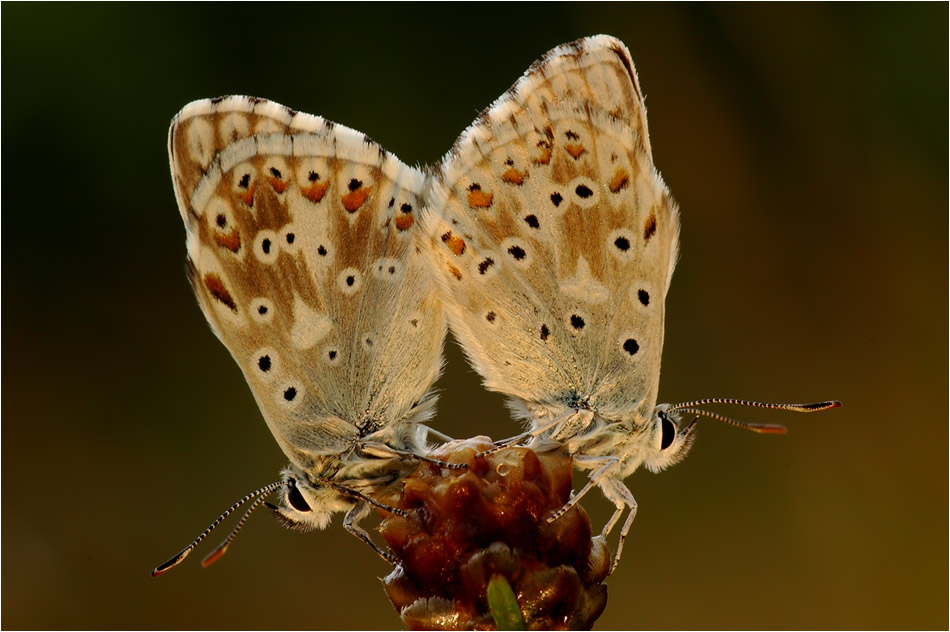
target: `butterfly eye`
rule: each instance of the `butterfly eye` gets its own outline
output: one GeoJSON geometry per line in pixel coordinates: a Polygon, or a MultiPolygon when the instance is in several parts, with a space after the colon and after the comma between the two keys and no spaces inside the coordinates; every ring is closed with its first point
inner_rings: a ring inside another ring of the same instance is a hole
{"type": "Polygon", "coordinates": [[[664,450],[670,447],[674,440],[676,433],[676,429],[673,423],[665,417],[661,417],[662,436],[660,449],[664,450]]]}
{"type": "Polygon", "coordinates": [[[299,512],[310,512],[311,508],[308,504],[295,484],[290,484],[287,499],[290,505],[299,512]]]}

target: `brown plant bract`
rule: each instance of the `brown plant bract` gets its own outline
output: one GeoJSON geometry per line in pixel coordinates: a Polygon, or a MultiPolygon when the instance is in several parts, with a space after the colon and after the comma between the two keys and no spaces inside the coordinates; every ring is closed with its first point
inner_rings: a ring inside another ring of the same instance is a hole
{"type": "Polygon", "coordinates": [[[604,583],[609,567],[610,554],[602,538],[592,538],[589,519],[579,504],[549,525],[544,519],[563,506],[571,494],[572,460],[568,457],[538,454],[524,447],[509,447],[487,455],[476,456],[494,446],[488,437],[446,443],[430,455],[436,459],[467,465],[465,469],[449,469],[425,462],[403,480],[402,489],[378,498],[383,503],[406,510],[407,516],[385,514],[379,531],[402,563],[382,582],[407,627],[414,629],[495,629],[486,596],[488,582],[494,574],[503,574],[513,589],[528,629],[589,629],[606,605],[607,592],[604,583]]]}

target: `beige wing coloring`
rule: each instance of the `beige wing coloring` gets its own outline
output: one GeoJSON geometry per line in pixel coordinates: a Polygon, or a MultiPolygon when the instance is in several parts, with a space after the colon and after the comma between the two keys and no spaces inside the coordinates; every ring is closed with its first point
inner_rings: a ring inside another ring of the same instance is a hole
{"type": "Polygon", "coordinates": [[[424,224],[450,325],[488,387],[521,401],[555,410],[589,406],[607,420],[648,419],[656,402],[663,334],[664,302],[677,253],[678,212],[652,161],[644,104],[631,58],[621,41],[600,35],[553,49],[463,133],[428,184],[424,224]]]}
{"type": "Polygon", "coordinates": [[[391,446],[408,442],[412,423],[431,415],[430,387],[441,370],[444,319],[427,266],[414,242],[425,176],[405,165],[362,134],[326,120],[293,111],[275,103],[243,96],[194,102],[177,114],[170,128],[169,151],[176,196],[186,228],[190,279],[208,322],[239,364],[275,438],[293,463],[305,469],[316,455],[338,454],[354,446],[360,436],[391,429],[391,446]]]}

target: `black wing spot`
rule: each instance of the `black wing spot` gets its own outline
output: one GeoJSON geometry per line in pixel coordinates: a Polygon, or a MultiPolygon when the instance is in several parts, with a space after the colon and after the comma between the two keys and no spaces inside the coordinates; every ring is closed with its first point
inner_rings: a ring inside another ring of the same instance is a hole
{"type": "Polygon", "coordinates": [[[649,293],[643,289],[639,289],[637,293],[638,294],[638,298],[642,305],[646,306],[649,305],[650,299],[649,293]]]}
{"type": "Polygon", "coordinates": [[[266,255],[270,253],[271,247],[271,240],[266,238],[262,240],[261,245],[262,252],[266,255]]]}
{"type": "Polygon", "coordinates": [[[594,192],[590,188],[585,185],[581,184],[576,187],[575,192],[581,199],[586,199],[592,196],[594,192]]]}
{"type": "Polygon", "coordinates": [[[570,323],[573,328],[577,330],[583,329],[586,323],[582,317],[576,314],[572,314],[570,318],[570,323]]]}
{"type": "Polygon", "coordinates": [[[491,311],[486,314],[486,320],[491,323],[493,323],[496,319],[496,313],[493,311],[491,311]]]}
{"type": "Polygon", "coordinates": [[[542,341],[547,340],[550,334],[550,331],[546,324],[542,324],[540,330],[540,337],[542,341]]]}
{"type": "Polygon", "coordinates": [[[289,387],[284,391],[283,396],[286,401],[290,402],[294,400],[297,396],[297,391],[295,387],[289,387]]]}
{"type": "Polygon", "coordinates": [[[526,216],[525,221],[531,228],[538,229],[540,225],[538,218],[533,214],[526,216]]]}
{"type": "Polygon", "coordinates": [[[362,187],[363,183],[359,179],[354,178],[349,181],[348,188],[351,191],[355,191],[362,187]]]}
{"type": "Polygon", "coordinates": [[[317,249],[317,253],[321,256],[326,256],[328,252],[324,245],[320,245],[317,249]]]}
{"type": "Polygon", "coordinates": [[[282,179],[282,175],[280,171],[275,167],[270,167],[270,171],[273,176],[279,180],[282,179]]]}
{"type": "Polygon", "coordinates": [[[630,249],[630,244],[629,240],[625,237],[619,237],[615,240],[614,244],[618,249],[625,252],[630,249]]]}
{"type": "Polygon", "coordinates": [[[558,207],[563,200],[562,194],[555,192],[550,197],[551,200],[555,207],[558,207]]]}
{"type": "Polygon", "coordinates": [[[216,218],[216,224],[221,228],[225,227],[227,223],[226,218],[223,214],[219,214],[216,218]]]}
{"type": "Polygon", "coordinates": [[[239,187],[246,189],[250,186],[250,173],[245,173],[239,182],[239,187]]]}
{"type": "Polygon", "coordinates": [[[510,247],[509,246],[508,251],[516,260],[521,261],[526,257],[526,253],[524,249],[516,245],[514,245],[510,247]]]}
{"type": "Polygon", "coordinates": [[[262,372],[266,372],[270,370],[272,366],[271,358],[267,355],[262,355],[258,360],[258,367],[262,372]]]}
{"type": "Polygon", "coordinates": [[[631,338],[625,340],[623,344],[623,348],[628,354],[632,356],[636,354],[639,350],[639,345],[635,339],[631,338]]]}
{"type": "Polygon", "coordinates": [[[492,258],[488,257],[482,261],[478,264],[478,269],[480,274],[484,275],[489,268],[495,263],[492,258]]]}
{"type": "Polygon", "coordinates": [[[308,175],[308,180],[311,182],[315,182],[320,179],[319,178],[319,174],[318,173],[314,171],[310,171],[308,175]]]}
{"type": "Polygon", "coordinates": [[[287,233],[285,238],[288,244],[291,245],[294,243],[295,239],[295,234],[293,233],[287,233]]]}

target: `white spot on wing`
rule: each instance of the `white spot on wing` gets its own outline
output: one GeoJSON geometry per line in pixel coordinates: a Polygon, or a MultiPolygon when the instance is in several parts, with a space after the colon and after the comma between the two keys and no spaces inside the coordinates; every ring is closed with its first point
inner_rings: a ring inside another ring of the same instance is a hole
{"type": "Polygon", "coordinates": [[[577,262],[575,273],[570,277],[564,279],[560,287],[562,293],[572,298],[595,304],[602,303],[609,298],[610,293],[607,287],[601,283],[592,275],[589,265],[583,256],[579,256],[577,262]]]}
{"type": "Polygon", "coordinates": [[[213,156],[214,145],[213,138],[213,130],[211,125],[206,119],[200,118],[195,118],[188,125],[186,132],[186,145],[188,149],[189,157],[206,170],[213,156]]]}
{"type": "Polygon", "coordinates": [[[362,275],[356,268],[348,267],[340,272],[337,279],[337,286],[344,295],[351,295],[355,293],[360,289],[362,282],[362,275]]]}
{"type": "Polygon", "coordinates": [[[251,356],[250,360],[254,374],[258,376],[261,380],[269,381],[273,380],[279,371],[279,357],[276,351],[270,347],[263,347],[254,352],[251,356]]]}
{"type": "Polygon", "coordinates": [[[333,328],[332,322],[328,315],[318,312],[306,304],[300,297],[295,295],[293,311],[293,317],[294,323],[291,329],[291,341],[295,348],[302,350],[310,349],[325,338],[333,328]]]}
{"type": "Polygon", "coordinates": [[[277,235],[274,231],[268,230],[262,230],[255,236],[253,248],[255,256],[260,262],[268,265],[275,262],[280,252],[280,246],[277,235]]]}
{"type": "Polygon", "coordinates": [[[249,123],[247,117],[242,114],[236,113],[232,113],[221,117],[219,125],[219,132],[222,143],[226,145],[232,143],[236,140],[246,138],[249,134],[249,123]]]}
{"type": "Polygon", "coordinates": [[[251,301],[250,310],[250,315],[253,320],[258,323],[263,324],[269,323],[272,319],[274,315],[274,306],[273,302],[266,298],[262,297],[258,297],[251,301]]]}

